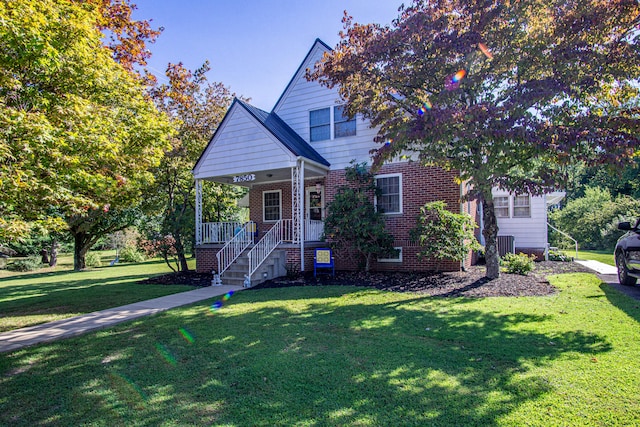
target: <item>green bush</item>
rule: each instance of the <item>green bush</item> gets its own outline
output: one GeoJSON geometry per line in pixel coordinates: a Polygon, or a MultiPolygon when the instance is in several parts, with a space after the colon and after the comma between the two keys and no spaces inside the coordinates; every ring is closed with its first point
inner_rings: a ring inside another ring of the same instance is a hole
{"type": "Polygon", "coordinates": [[[34,271],[40,269],[42,266],[41,257],[37,256],[31,256],[16,260],[12,263],[7,266],[8,270],[21,272],[34,271]]]}
{"type": "Polygon", "coordinates": [[[119,262],[129,262],[133,263],[145,261],[145,257],[135,246],[127,245],[120,251],[119,256],[119,262]]]}
{"type": "Polygon", "coordinates": [[[417,254],[419,258],[432,258],[440,261],[445,260],[463,261],[472,250],[483,250],[474,234],[474,230],[477,226],[471,216],[465,213],[456,213],[446,209],[447,205],[444,201],[435,201],[426,204],[420,208],[420,213],[417,219],[416,227],[410,231],[411,238],[418,242],[423,249],[417,254]]]}
{"type": "Polygon", "coordinates": [[[550,250],[548,253],[548,260],[550,261],[569,262],[573,261],[573,257],[571,257],[559,251],[555,250],[550,250]]]}
{"type": "Polygon", "coordinates": [[[534,265],[535,255],[529,255],[522,253],[516,254],[508,253],[501,258],[501,265],[507,273],[515,274],[528,275],[528,273],[534,269],[534,265]]]}
{"type": "Polygon", "coordinates": [[[85,256],[85,263],[86,267],[100,267],[102,264],[101,259],[99,254],[95,252],[88,252],[85,256]]]}
{"type": "MultiPolygon", "coordinates": [[[[613,250],[616,241],[624,233],[617,229],[617,222],[624,220],[635,220],[640,213],[640,201],[623,195],[613,198],[608,190],[597,187],[587,187],[583,197],[569,201],[564,208],[549,213],[549,218],[553,225],[571,236],[579,242],[580,248],[584,249],[613,250]]],[[[552,232],[549,237],[551,245],[563,248],[572,248],[574,243],[568,243],[558,233],[552,232]]]]}

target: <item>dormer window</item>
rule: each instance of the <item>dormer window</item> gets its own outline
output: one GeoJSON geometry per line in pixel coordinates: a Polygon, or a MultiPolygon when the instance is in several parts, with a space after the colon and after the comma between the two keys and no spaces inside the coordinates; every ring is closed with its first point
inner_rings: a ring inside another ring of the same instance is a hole
{"type": "Polygon", "coordinates": [[[326,140],[356,135],[356,118],[350,119],[345,115],[343,106],[335,106],[332,108],[326,108],[309,111],[310,141],[317,141],[326,140]]]}

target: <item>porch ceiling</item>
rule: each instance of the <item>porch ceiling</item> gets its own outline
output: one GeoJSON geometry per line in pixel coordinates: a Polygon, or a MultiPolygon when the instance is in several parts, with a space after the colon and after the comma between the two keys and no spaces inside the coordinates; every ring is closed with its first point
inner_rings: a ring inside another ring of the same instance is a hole
{"type": "MultiPolygon", "coordinates": [[[[253,171],[246,173],[241,173],[237,175],[224,175],[208,177],[204,180],[227,184],[244,186],[249,188],[256,184],[260,185],[274,182],[291,181],[291,167],[282,167],[284,168],[269,169],[253,171]]],[[[305,162],[304,173],[306,179],[319,179],[327,176],[328,168],[317,166],[305,162]]]]}

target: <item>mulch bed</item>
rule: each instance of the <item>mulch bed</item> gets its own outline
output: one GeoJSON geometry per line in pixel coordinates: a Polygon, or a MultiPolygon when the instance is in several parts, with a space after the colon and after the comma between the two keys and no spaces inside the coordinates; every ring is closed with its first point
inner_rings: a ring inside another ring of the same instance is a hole
{"type": "MultiPolygon", "coordinates": [[[[485,276],[485,266],[474,266],[466,271],[437,273],[359,272],[337,271],[335,277],[325,274],[320,275],[315,279],[312,272],[294,277],[283,277],[267,281],[250,289],[278,288],[297,286],[317,286],[336,285],[361,286],[396,292],[413,292],[442,297],[454,297],[458,296],[473,297],[508,296],[541,296],[553,294],[557,290],[545,279],[548,275],[573,272],[586,272],[593,273],[593,271],[579,264],[572,262],[543,261],[536,263],[534,271],[525,276],[521,275],[502,273],[498,279],[488,280],[485,276]]],[[[170,285],[180,284],[196,286],[210,286],[212,278],[212,274],[185,273],[174,273],[148,279],[140,283],[150,283],[170,285]]]]}

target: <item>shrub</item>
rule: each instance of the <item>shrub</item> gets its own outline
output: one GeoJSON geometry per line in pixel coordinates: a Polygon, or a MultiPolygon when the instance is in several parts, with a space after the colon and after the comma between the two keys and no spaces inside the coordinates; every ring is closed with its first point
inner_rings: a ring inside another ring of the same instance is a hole
{"type": "Polygon", "coordinates": [[[41,257],[37,256],[30,256],[25,258],[19,259],[8,265],[7,268],[8,270],[21,272],[34,271],[42,268],[41,257]]]}
{"type": "Polygon", "coordinates": [[[418,242],[424,249],[417,254],[421,258],[433,258],[440,261],[445,260],[463,261],[471,250],[482,250],[481,246],[475,237],[474,230],[477,226],[471,216],[465,213],[459,214],[446,209],[447,204],[442,200],[428,203],[421,207],[416,227],[410,231],[412,238],[418,242]]]}
{"type": "Polygon", "coordinates": [[[85,263],[86,267],[100,267],[102,264],[101,259],[99,254],[95,252],[88,252],[85,256],[85,263]]]}
{"type": "Polygon", "coordinates": [[[533,270],[534,266],[535,255],[529,255],[522,253],[516,254],[508,253],[501,258],[501,264],[505,269],[507,273],[515,274],[528,275],[529,272],[533,270]]]}
{"type": "Polygon", "coordinates": [[[353,160],[350,167],[345,168],[345,177],[348,185],[339,187],[333,201],[327,204],[327,215],[324,226],[324,237],[329,241],[332,248],[337,251],[342,250],[356,254],[362,262],[365,271],[369,271],[372,261],[379,257],[394,252],[394,238],[386,229],[386,219],[382,212],[378,211],[373,203],[374,194],[378,192],[373,174],[367,167],[365,163],[356,164],[353,160]]]}
{"type": "Polygon", "coordinates": [[[570,262],[574,259],[571,257],[559,251],[555,250],[550,250],[548,253],[548,259],[549,261],[570,262]]]}
{"type": "Polygon", "coordinates": [[[135,246],[127,245],[121,250],[119,254],[119,258],[120,262],[129,262],[133,263],[140,262],[144,262],[145,258],[144,254],[139,251],[135,246]]]}
{"type": "MultiPolygon", "coordinates": [[[[583,197],[569,201],[563,209],[551,212],[548,217],[556,227],[567,233],[577,240],[581,248],[586,249],[613,250],[616,240],[624,233],[617,229],[617,222],[630,218],[636,218],[640,213],[640,201],[623,195],[613,198],[607,189],[587,187],[583,197]]],[[[558,237],[557,233],[550,233],[550,240],[552,245],[560,247],[566,247],[562,238],[558,237]]],[[[572,243],[567,247],[572,247],[572,243]]]]}
{"type": "Polygon", "coordinates": [[[287,263],[285,264],[286,274],[287,278],[291,279],[295,278],[299,276],[301,272],[301,267],[299,263],[287,263]]]}

